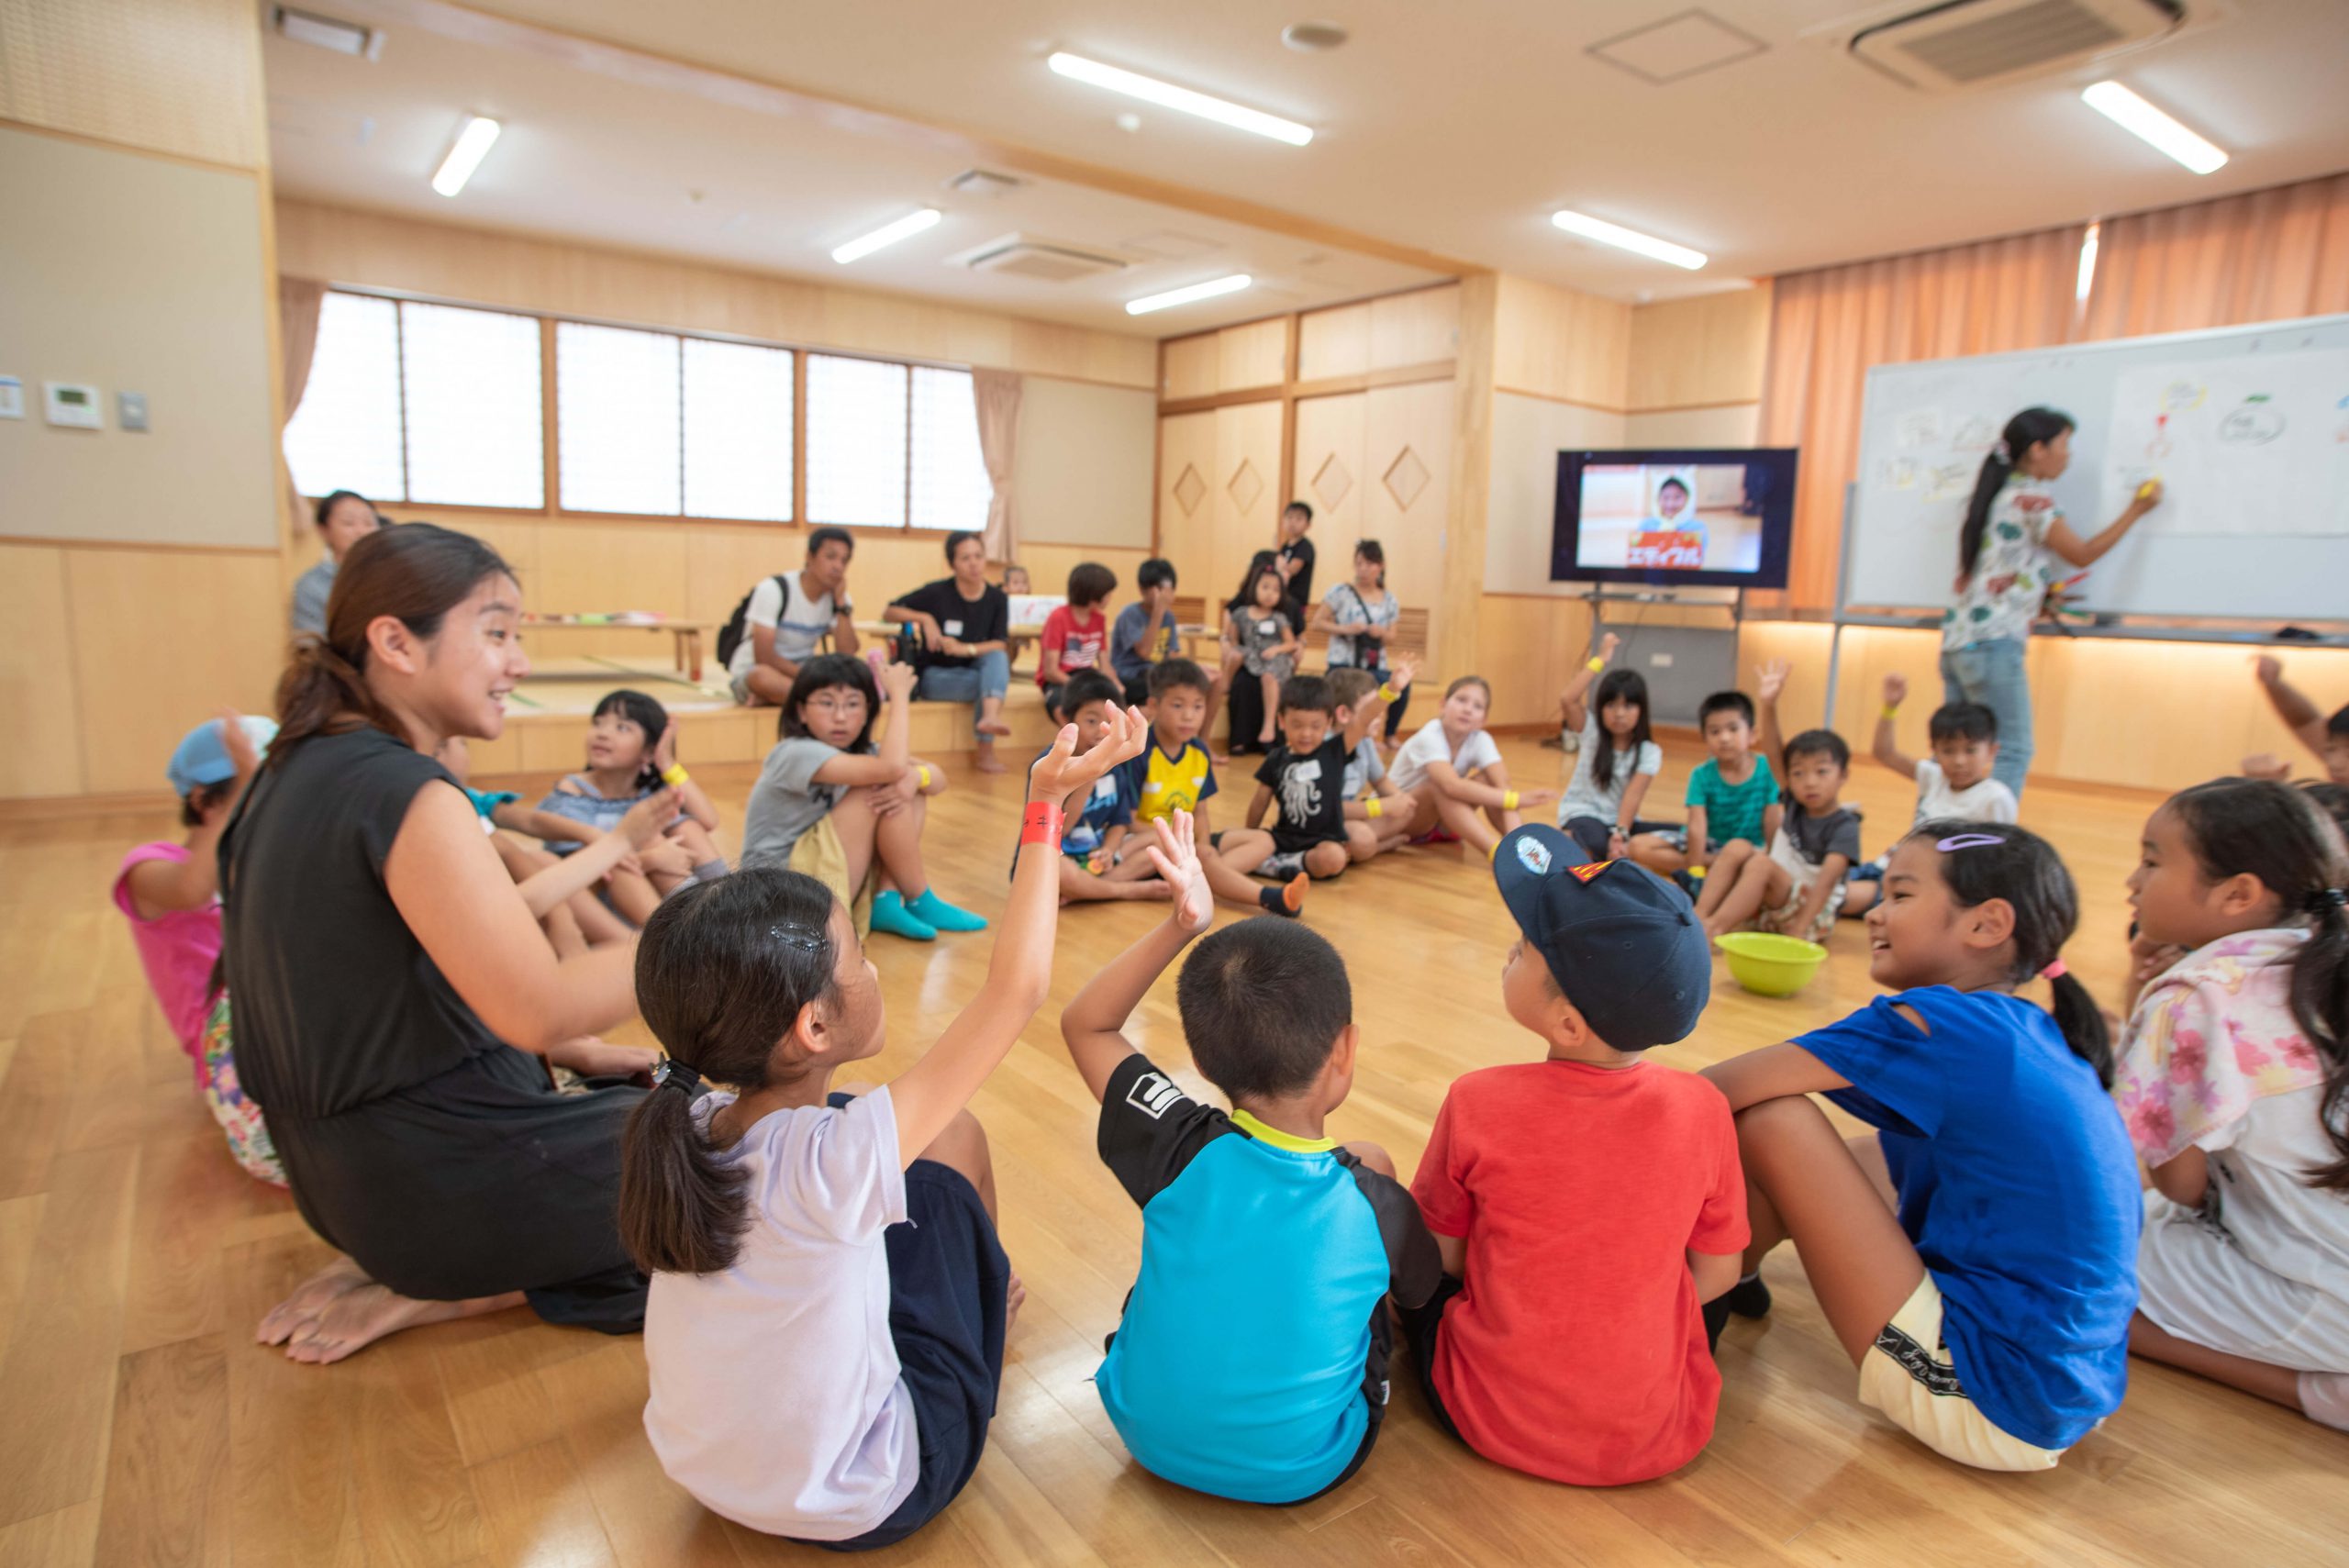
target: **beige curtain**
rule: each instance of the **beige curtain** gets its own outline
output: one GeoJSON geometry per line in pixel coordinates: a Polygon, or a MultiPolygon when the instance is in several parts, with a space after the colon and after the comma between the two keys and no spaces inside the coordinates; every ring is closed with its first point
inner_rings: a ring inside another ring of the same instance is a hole
{"type": "Polygon", "coordinates": [[[2070,226],[2006,239],[1782,276],[1774,282],[1770,341],[1761,410],[1761,443],[1802,448],[1787,603],[1804,608],[1832,605],[1844,486],[1856,465],[1865,373],[1870,365],[2013,350],[2065,341],[2076,331],[2076,270],[2085,226],[2070,226]]]}
{"type": "Polygon", "coordinates": [[[1010,562],[1014,550],[1013,469],[1023,380],[1017,373],[976,368],[973,373],[978,432],[983,460],[994,489],[984,532],[987,557],[994,562],[1010,562]]]}
{"type": "Polygon", "coordinates": [[[2215,200],[2110,219],[2101,226],[2097,270],[2082,337],[2110,338],[2213,328],[2349,311],[2349,172],[2215,200]]]}
{"type": "MultiPolygon", "coordinates": [[[[321,282],[282,276],[278,279],[284,418],[289,423],[304,396],[315,353],[322,301],[328,287],[321,282]]],[[[281,476],[288,539],[298,539],[308,520],[300,495],[284,459],[281,440],[278,461],[281,476]]]]}

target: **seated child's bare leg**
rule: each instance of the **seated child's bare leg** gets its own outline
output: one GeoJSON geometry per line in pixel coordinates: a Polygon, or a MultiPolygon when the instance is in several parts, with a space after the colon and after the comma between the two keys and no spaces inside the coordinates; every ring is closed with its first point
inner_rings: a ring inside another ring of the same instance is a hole
{"type": "Polygon", "coordinates": [[[920,836],[926,815],[920,796],[874,821],[875,852],[896,884],[910,902],[929,886],[921,853],[920,836]]]}
{"type": "Polygon", "coordinates": [[[1863,917],[1876,902],[1881,889],[1881,881],[1874,879],[1863,879],[1847,882],[1845,898],[1840,913],[1842,917],[1863,917]]]}
{"type": "Polygon", "coordinates": [[[2139,1311],[2131,1318],[2129,1349],[2132,1354],[2185,1370],[2297,1411],[2303,1411],[2298,1371],[2203,1346],[2166,1332],[2139,1311]]]}
{"type": "Polygon", "coordinates": [[[1667,877],[1686,869],[1689,862],[1686,853],[1673,846],[1662,834],[1648,833],[1635,836],[1629,843],[1630,857],[1643,867],[1667,877]]]}
{"type": "MultiPolygon", "coordinates": [[[[1162,881],[1116,877],[1110,874],[1094,874],[1074,857],[1062,856],[1058,874],[1060,896],[1063,904],[1169,897],[1172,893],[1162,881]]],[[[1145,869],[1153,869],[1144,861],[1145,869]]]]}
{"type": "Polygon", "coordinates": [[[974,1115],[966,1106],[920,1152],[918,1158],[937,1162],[959,1172],[973,1184],[991,1220],[998,1217],[998,1207],[989,1144],[985,1129],[974,1115]]]}
{"type": "Polygon", "coordinates": [[[861,889],[874,866],[876,838],[876,820],[867,792],[862,788],[845,791],[829,817],[841,845],[847,885],[861,889]]]}
{"type": "MultiPolygon", "coordinates": [[[[1703,923],[1709,936],[1717,937],[1753,920],[1764,910],[1776,908],[1784,903],[1793,888],[1793,879],[1785,868],[1765,856],[1756,854],[1747,857],[1739,869],[1734,883],[1703,923]]],[[[1709,884],[1720,873],[1706,878],[1709,884]]]]}
{"type": "MultiPolygon", "coordinates": [[[[1198,849],[1202,868],[1213,894],[1226,903],[1253,911],[1265,911],[1264,895],[1275,891],[1264,883],[1253,881],[1242,872],[1234,869],[1214,850],[1202,844],[1198,849]]],[[[1290,913],[1300,909],[1309,880],[1302,872],[1277,891],[1277,896],[1290,913]]]]}
{"type": "Polygon", "coordinates": [[[793,678],[771,667],[762,664],[753,666],[745,678],[745,685],[752,699],[751,706],[783,706],[787,704],[793,686],[793,678]]]}
{"type": "Polygon", "coordinates": [[[1756,851],[1749,840],[1735,840],[1721,848],[1711,862],[1708,874],[1701,882],[1695,906],[1699,918],[1708,917],[1720,905],[1735,884],[1745,862],[1756,851]]]}
{"type": "Polygon", "coordinates": [[[1280,681],[1268,671],[1260,677],[1263,694],[1264,717],[1259,738],[1260,741],[1269,743],[1276,739],[1280,681]]]}
{"type": "Polygon", "coordinates": [[[1435,795],[1436,808],[1444,826],[1458,838],[1474,848],[1478,853],[1489,857],[1501,836],[1477,808],[1439,792],[1435,795]]]}
{"type": "Polygon", "coordinates": [[[635,926],[640,927],[658,907],[662,896],[653,882],[641,873],[615,870],[606,881],[612,906],[622,917],[635,926]]]}
{"type": "Polygon", "coordinates": [[[566,906],[590,947],[600,947],[626,940],[632,934],[629,927],[591,892],[584,891],[573,895],[566,906]]]}
{"type": "Polygon", "coordinates": [[[677,843],[687,850],[696,868],[714,860],[722,860],[722,853],[710,832],[697,822],[687,819],[671,828],[668,835],[677,843]]]}
{"type": "Polygon", "coordinates": [[[1243,874],[1256,870],[1275,852],[1275,844],[1270,833],[1260,828],[1241,828],[1223,832],[1212,851],[1229,871],[1243,874]]]}
{"type": "Polygon", "coordinates": [[[1925,1270],[1897,1217],[1884,1203],[1873,1179],[1858,1163],[1820,1107],[1807,1096],[1794,1095],[1762,1102],[1736,1114],[1736,1127],[1746,1181],[1753,1242],[1745,1257],[1745,1273],[1758,1271],[1763,1258],[1782,1240],[1793,1240],[1811,1286],[1839,1340],[1855,1366],[1863,1360],[1879,1333],[1924,1277],[1925,1270]]]}
{"type": "Polygon", "coordinates": [[[1350,859],[1356,863],[1364,862],[1380,853],[1388,845],[1374,829],[1371,822],[1349,820],[1346,824],[1346,851],[1350,859]]]}
{"type": "Polygon", "coordinates": [[[1308,875],[1317,880],[1332,878],[1341,874],[1350,862],[1348,844],[1342,841],[1330,840],[1313,845],[1305,852],[1304,868],[1308,875]]]}

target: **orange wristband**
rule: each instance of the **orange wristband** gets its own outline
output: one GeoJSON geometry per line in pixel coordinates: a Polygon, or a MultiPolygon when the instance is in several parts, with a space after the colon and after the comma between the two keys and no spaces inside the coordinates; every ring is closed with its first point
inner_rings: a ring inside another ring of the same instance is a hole
{"type": "Polygon", "coordinates": [[[1039,844],[1056,851],[1061,843],[1064,817],[1060,806],[1048,802],[1030,803],[1025,809],[1019,843],[1022,847],[1039,844]]]}

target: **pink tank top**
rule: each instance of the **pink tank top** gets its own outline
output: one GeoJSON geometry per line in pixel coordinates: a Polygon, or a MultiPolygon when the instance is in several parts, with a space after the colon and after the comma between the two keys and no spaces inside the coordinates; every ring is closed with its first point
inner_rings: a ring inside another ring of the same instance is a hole
{"type": "Polygon", "coordinates": [[[126,854],[113,888],[114,902],[126,917],[151,988],[170,1025],[194,1063],[199,1088],[204,1084],[202,1038],[210,995],[209,981],[222,946],[222,917],[218,899],[199,909],[167,912],[154,919],[141,918],[128,884],[129,872],[138,864],[153,860],[184,863],[191,858],[184,845],[160,841],[140,845],[126,854]]]}

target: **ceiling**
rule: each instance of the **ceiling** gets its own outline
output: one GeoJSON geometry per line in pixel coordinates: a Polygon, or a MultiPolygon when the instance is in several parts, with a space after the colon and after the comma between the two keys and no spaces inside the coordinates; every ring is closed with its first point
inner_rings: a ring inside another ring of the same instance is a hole
{"type": "Polygon", "coordinates": [[[1762,47],[1661,85],[1588,52],[1592,45],[1689,11],[1676,0],[1324,0],[1330,9],[1293,15],[1241,0],[1192,0],[1181,8],[1049,0],[904,0],[867,6],[795,0],[485,0],[472,12],[429,0],[304,0],[326,13],[378,20],[390,37],[373,65],[271,39],[267,58],[278,183],[294,194],[682,253],[1157,335],[1408,285],[1457,260],[1623,299],[1664,298],[1766,274],[2224,195],[2349,168],[2349,5],[2340,0],[2189,0],[2185,34],[2094,68],[1948,96],[1915,92],[1848,58],[1840,44],[1861,22],[1922,7],[1820,0],[1708,0],[1705,10],[1762,47]],[[1125,100],[1049,73],[1042,58],[1057,47],[1308,122],[1317,138],[1298,150],[1125,100]],[[1139,265],[1112,279],[1044,285],[950,271],[941,258],[1014,228],[1126,251],[1139,265]],[[2115,74],[2234,154],[2217,174],[2194,176],[2085,107],[2078,87],[2115,74]],[[1546,221],[1564,205],[1708,251],[1712,264],[1693,274],[1569,238],[1546,221]],[[462,198],[442,202],[424,183],[466,108],[505,117],[508,132],[462,198]],[[1256,272],[1268,286],[1133,322],[1121,300],[1234,269],[1256,272]],[[947,210],[939,228],[850,268],[831,266],[829,247],[925,203],[947,210]],[[1053,174],[992,203],[964,201],[941,184],[989,150],[1053,174]],[[709,67],[884,114],[718,102],[708,78],[709,67]],[[659,56],[629,83],[579,61],[579,36],[659,56]],[[1353,39],[1326,54],[1285,49],[1279,28],[1309,18],[1340,24],[1353,39]],[[1302,219],[1308,241],[1238,220],[1241,202],[1302,219]],[[1175,261],[1143,254],[1154,232],[1219,246],[1175,261]]]}

